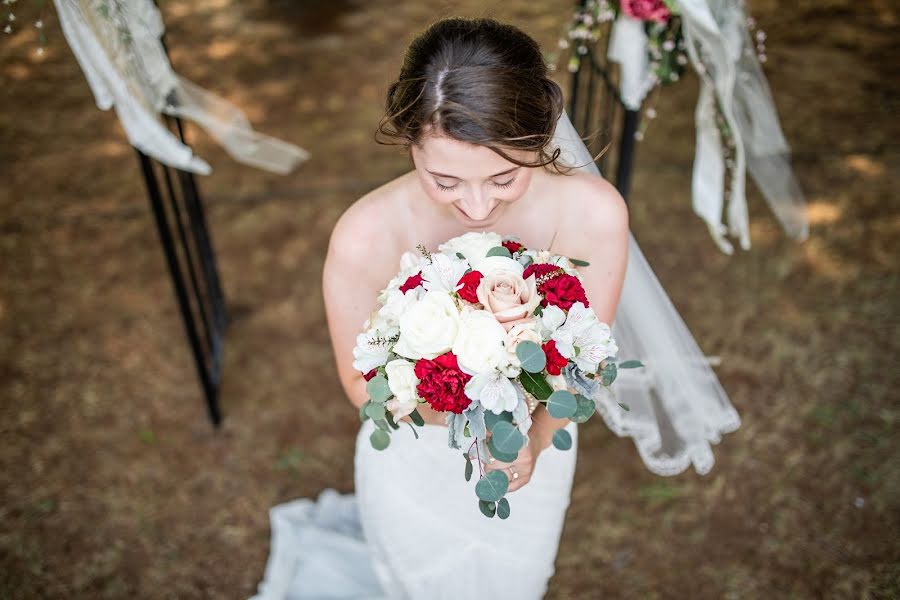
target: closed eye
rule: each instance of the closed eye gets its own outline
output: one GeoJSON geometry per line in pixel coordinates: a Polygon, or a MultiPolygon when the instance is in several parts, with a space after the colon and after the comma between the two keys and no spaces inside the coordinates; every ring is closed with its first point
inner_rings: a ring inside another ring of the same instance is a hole
{"type": "Polygon", "coordinates": [[[440,183],[436,181],[435,180],[435,184],[438,189],[442,191],[450,191],[454,189],[458,186],[458,183],[451,186],[445,186],[440,183]]]}
{"type": "Polygon", "coordinates": [[[495,186],[503,189],[508,188],[515,182],[516,178],[515,176],[507,181],[502,183],[494,183],[495,186]]]}

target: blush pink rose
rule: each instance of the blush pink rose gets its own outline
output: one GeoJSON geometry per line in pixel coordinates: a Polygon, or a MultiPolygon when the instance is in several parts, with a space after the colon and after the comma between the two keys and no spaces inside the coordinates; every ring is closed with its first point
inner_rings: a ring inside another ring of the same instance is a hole
{"type": "Polygon", "coordinates": [[[523,279],[521,275],[512,271],[501,269],[493,272],[489,275],[483,277],[476,290],[478,301],[483,305],[485,310],[491,313],[508,332],[514,325],[532,321],[532,315],[542,298],[537,292],[535,280],[533,276],[523,279]]]}
{"type": "Polygon", "coordinates": [[[671,15],[670,11],[662,0],[621,0],[620,4],[622,12],[633,18],[645,21],[655,21],[661,23],[667,22],[671,15]]]}

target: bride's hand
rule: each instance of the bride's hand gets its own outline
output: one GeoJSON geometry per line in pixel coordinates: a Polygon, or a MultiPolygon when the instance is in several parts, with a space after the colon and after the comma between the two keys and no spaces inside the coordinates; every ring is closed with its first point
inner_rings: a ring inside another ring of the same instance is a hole
{"type": "Polygon", "coordinates": [[[529,431],[529,442],[519,450],[516,460],[511,463],[506,463],[490,457],[485,467],[485,472],[493,470],[503,471],[509,479],[508,493],[516,491],[530,481],[539,455],[547,446],[544,442],[543,436],[537,431],[529,431]]]}

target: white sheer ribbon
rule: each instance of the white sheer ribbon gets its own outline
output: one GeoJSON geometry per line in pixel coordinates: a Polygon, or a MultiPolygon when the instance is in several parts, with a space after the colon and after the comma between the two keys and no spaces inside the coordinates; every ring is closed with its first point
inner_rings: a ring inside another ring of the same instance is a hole
{"type": "Polygon", "coordinates": [[[84,73],[99,108],[105,110],[114,107],[131,144],[146,154],[168,165],[201,174],[211,173],[211,167],[164,127],[157,115],[163,113],[195,121],[220,143],[233,158],[245,164],[285,175],[309,156],[306,151],[294,145],[254,131],[243,112],[220,97],[204,90],[174,73],[161,42],[164,26],[159,11],[151,0],[134,0],[115,2],[104,0],[54,0],[64,34],[84,73]]]}
{"type": "MultiPolygon", "coordinates": [[[[724,253],[733,254],[733,247],[726,235],[736,236],[742,249],[750,249],[750,238],[744,174],[748,169],[773,212],[789,236],[801,241],[809,237],[804,196],[791,170],[788,145],[783,135],[768,85],[757,58],[746,25],[746,16],[742,3],[729,0],[677,0],[678,11],[681,17],[688,55],[701,79],[701,86],[695,114],[697,134],[692,186],[692,201],[694,212],[705,221],[715,242],[724,253]],[[735,145],[726,205],[725,190],[725,162],[723,144],[715,118],[717,102],[734,139],[735,145]]],[[[620,94],[627,109],[637,111],[652,85],[653,77],[646,57],[648,40],[642,22],[621,14],[612,27],[608,58],[620,64],[620,94]]]]}
{"type": "MultiPolygon", "coordinates": [[[[640,359],[647,366],[639,369],[620,370],[618,379],[613,385],[615,399],[601,386],[594,397],[599,412],[608,426],[616,435],[632,437],[645,464],[651,472],[661,475],[676,475],[691,466],[701,475],[709,472],[715,462],[710,445],[720,442],[721,435],[738,429],[741,421],[705,357],[651,269],[632,234],[629,243],[629,256],[622,295],[612,329],[623,359],[640,359]],[[616,402],[626,404],[631,410],[623,410],[616,402]]],[[[561,158],[568,164],[598,175],[599,171],[584,143],[564,112],[557,125],[553,144],[562,150],[561,158]]]]}

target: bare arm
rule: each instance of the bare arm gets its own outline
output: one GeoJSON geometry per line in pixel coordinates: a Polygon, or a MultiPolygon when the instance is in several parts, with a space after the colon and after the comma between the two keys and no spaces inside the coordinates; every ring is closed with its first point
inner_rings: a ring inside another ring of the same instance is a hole
{"type": "MultiPolygon", "coordinates": [[[[579,269],[588,301],[599,320],[611,325],[619,303],[627,264],[629,229],[627,208],[621,196],[611,184],[600,178],[591,178],[587,183],[583,206],[575,211],[578,221],[578,226],[560,236],[559,250],[553,252],[588,261],[591,265],[579,269]]],[[[549,446],[554,432],[568,424],[569,419],[555,419],[547,411],[541,404],[532,415],[538,452],[549,446]]]]}

